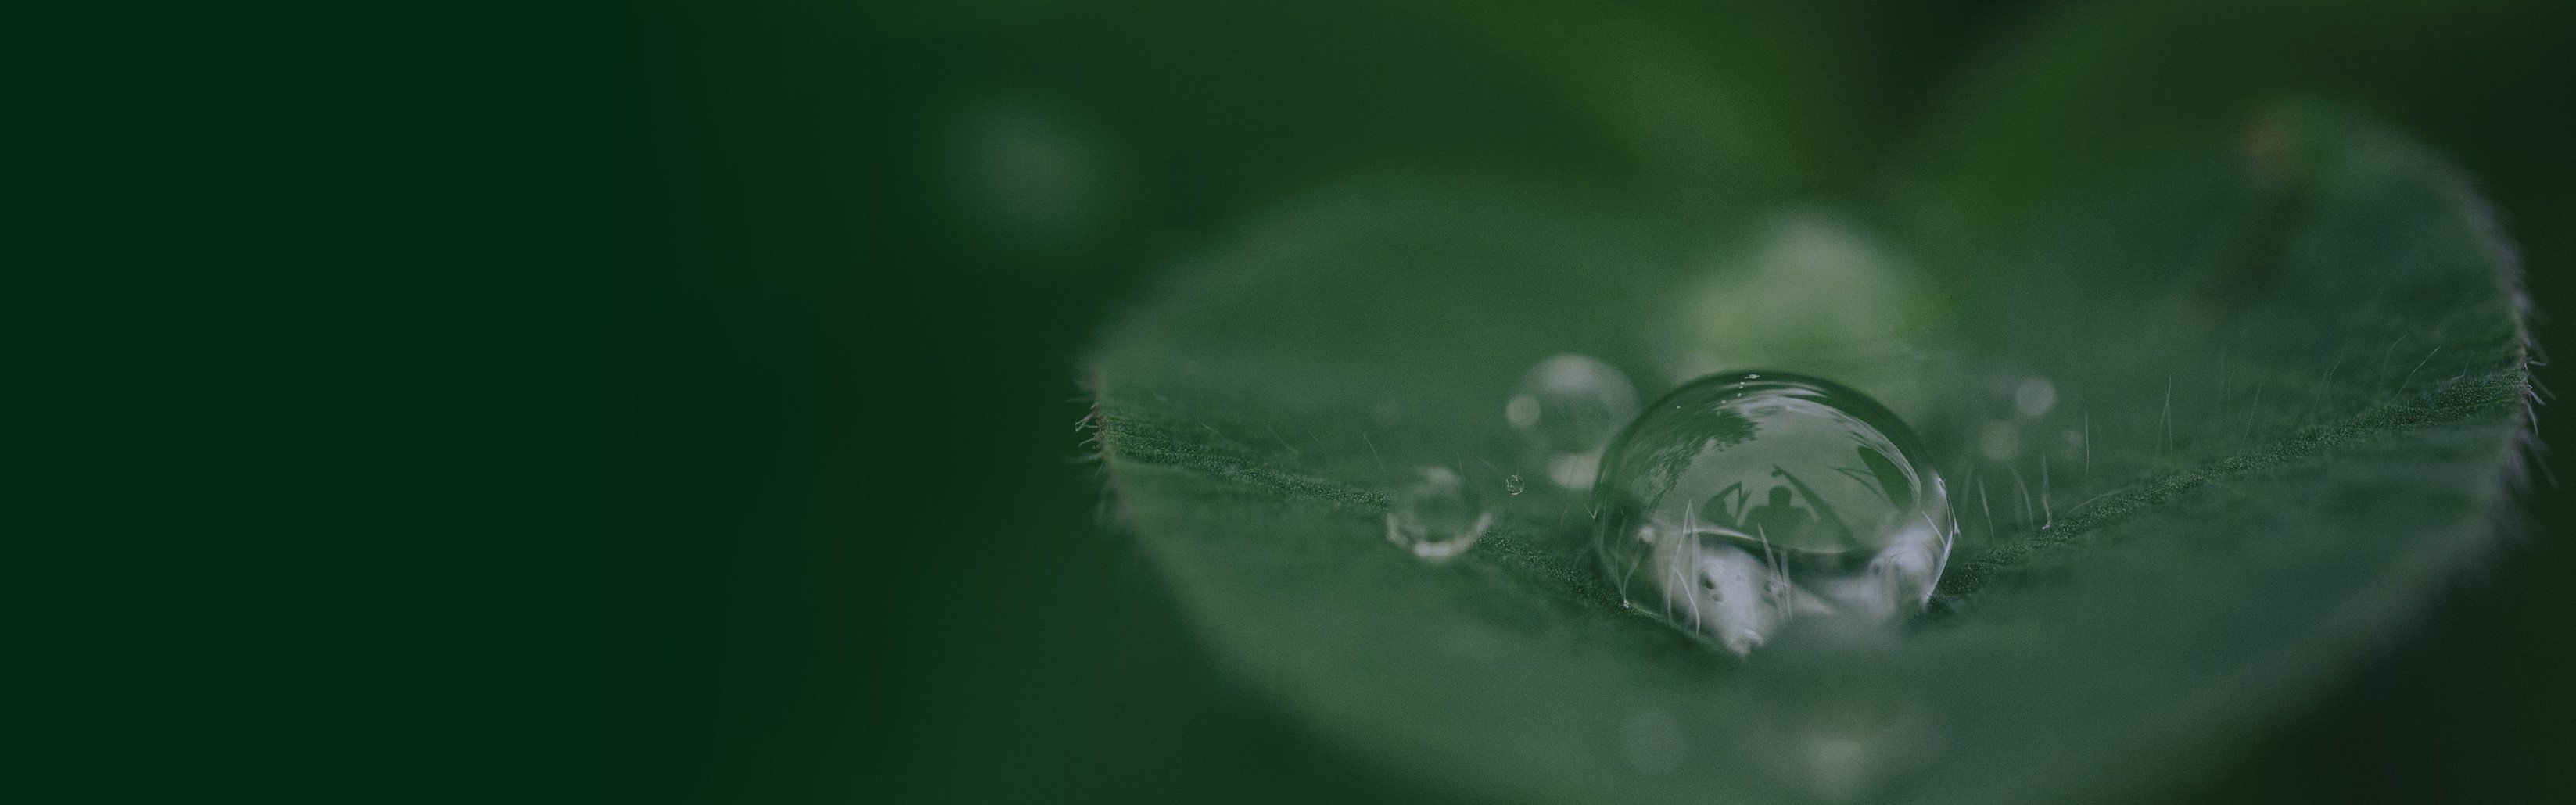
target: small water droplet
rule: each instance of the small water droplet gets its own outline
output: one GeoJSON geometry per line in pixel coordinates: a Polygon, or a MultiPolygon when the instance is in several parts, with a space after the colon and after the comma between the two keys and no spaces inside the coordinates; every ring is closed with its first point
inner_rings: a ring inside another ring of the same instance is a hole
{"type": "Polygon", "coordinates": [[[1425,466],[1414,471],[1390,493],[1391,508],[1386,517],[1388,540],[1426,560],[1444,560],[1468,551],[1491,524],[1492,514],[1482,507],[1473,489],[1455,470],[1439,466],[1425,466]]]}
{"type": "Polygon", "coordinates": [[[1505,416],[1528,448],[1531,469],[1542,470],[1557,485],[1571,490],[1591,487],[1602,448],[1637,412],[1636,392],[1625,374],[1606,363],[1584,355],[1568,354],[1545,359],[1528,371],[1505,405],[1505,416]]]}
{"type": "Polygon", "coordinates": [[[1506,492],[1511,495],[1520,495],[1525,490],[1525,486],[1520,475],[1516,474],[1510,474],[1505,477],[1504,482],[1506,492]]]}
{"type": "Polygon", "coordinates": [[[1956,530],[1945,488],[1909,429],[1893,413],[1856,391],[1814,378],[1776,373],[1717,375],[1686,385],[1628,428],[1606,452],[1596,493],[1596,546],[1623,599],[1650,603],[1644,609],[1739,654],[1749,653],[1795,617],[1830,617],[1880,623],[1922,608],[1944,568],[1956,530]]]}

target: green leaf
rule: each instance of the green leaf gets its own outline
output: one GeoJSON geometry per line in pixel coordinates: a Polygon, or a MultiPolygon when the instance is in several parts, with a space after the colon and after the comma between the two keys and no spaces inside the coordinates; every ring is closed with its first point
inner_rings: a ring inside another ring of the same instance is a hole
{"type": "Polygon", "coordinates": [[[1943,83],[1947,87],[1917,127],[1911,165],[1925,189],[1964,217],[1982,221],[2015,216],[2066,187],[2111,180],[2140,168],[2140,161],[2262,112],[2287,93],[2314,96],[2458,137],[2481,129],[2520,130],[2531,106],[2555,100],[2531,96],[2519,77],[2546,71],[2505,54],[2555,52],[2569,20],[2565,4],[2486,0],[2434,4],[2381,0],[2329,4],[2232,0],[2179,0],[2148,4],[2063,4],[2034,10],[1943,83]]]}
{"type": "Polygon", "coordinates": [[[2523,438],[2528,375],[2511,258],[2482,205],[2453,171],[2411,143],[2332,113],[2290,108],[2116,179],[2073,185],[2019,224],[1950,232],[1957,212],[1924,202],[1887,212],[1892,239],[1849,216],[1800,208],[1745,220],[1699,220],[1626,197],[1420,175],[1349,183],[1284,203],[1183,264],[1105,336],[1093,359],[1097,438],[1120,515],[1221,658],[1323,737],[1396,774],[1511,799],[1636,801],[2061,800],[2188,783],[2404,625],[2450,572],[2486,544],[2523,438]],[[1755,364],[1844,381],[1888,403],[1922,430],[1966,528],[1931,612],[1885,640],[1790,632],[1741,661],[1621,608],[1588,557],[1588,500],[1521,467],[1502,404],[1528,366],[1562,352],[1590,353],[1625,369],[1649,398],[1703,370],[1755,364]],[[1384,539],[1384,478],[1436,462],[1492,488],[1496,520],[1486,539],[1457,561],[1427,564],[1384,539]],[[1526,495],[1499,493],[1507,472],[1531,477],[1526,495]]]}

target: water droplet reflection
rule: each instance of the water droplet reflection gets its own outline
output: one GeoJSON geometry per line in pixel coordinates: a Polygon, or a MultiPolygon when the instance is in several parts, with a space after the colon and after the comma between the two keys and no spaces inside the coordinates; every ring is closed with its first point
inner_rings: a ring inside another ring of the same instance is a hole
{"type": "Polygon", "coordinates": [[[1744,655],[1796,617],[1837,617],[1873,623],[1921,609],[1943,569],[1956,531],[1944,485],[1911,433],[1895,415],[1858,392],[1814,378],[1771,372],[1711,376],[1674,391],[1637,421],[1609,449],[1595,493],[1597,546],[1609,573],[1627,603],[1744,655]]]}

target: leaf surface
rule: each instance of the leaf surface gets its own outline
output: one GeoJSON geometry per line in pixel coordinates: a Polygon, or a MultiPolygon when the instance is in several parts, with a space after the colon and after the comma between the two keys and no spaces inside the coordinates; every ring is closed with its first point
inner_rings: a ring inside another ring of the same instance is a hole
{"type": "Polygon", "coordinates": [[[1963,216],[1919,200],[1865,218],[1801,208],[1715,221],[1608,194],[1415,174],[1344,183],[1280,204],[1182,265],[1102,338],[1092,367],[1100,447],[1121,515],[1221,657],[1327,739],[1392,772],[1508,799],[1641,801],[2058,800],[2187,782],[2402,626],[2447,574],[2485,545],[2523,436],[2528,374],[2510,250],[2457,173],[2409,142],[2336,113],[2290,107],[2113,181],[2088,181],[2015,224],[1945,231],[1963,216]],[[1531,364],[1570,351],[1624,368],[1647,400],[1705,370],[1759,365],[1837,379],[1885,401],[1922,431],[1966,528],[1931,612],[1886,637],[1788,634],[1741,661],[1621,608],[1592,564],[1586,494],[1552,487],[1517,447],[1502,404],[1531,364]],[[1386,482],[1425,463],[1455,466],[1486,490],[1497,520],[1482,543],[1454,562],[1426,564],[1385,539],[1386,482]],[[1506,474],[1524,475],[1528,493],[1503,494],[1506,474]]]}

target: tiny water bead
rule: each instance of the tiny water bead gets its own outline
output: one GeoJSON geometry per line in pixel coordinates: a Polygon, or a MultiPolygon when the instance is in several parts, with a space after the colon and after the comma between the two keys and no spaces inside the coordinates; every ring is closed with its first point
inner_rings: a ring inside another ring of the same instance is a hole
{"type": "Polygon", "coordinates": [[[1463,553],[1482,537],[1493,518],[1461,474],[1447,467],[1427,466],[1415,470],[1390,492],[1391,507],[1386,516],[1387,540],[1426,560],[1444,560],[1463,553]]]}
{"type": "Polygon", "coordinates": [[[1577,490],[1588,488],[1595,482],[1600,453],[1612,438],[1637,412],[1636,392],[1624,372],[1597,359],[1574,353],[1547,358],[1528,371],[1505,405],[1505,418],[1521,436],[1535,469],[1563,488],[1577,490]]]}
{"type": "Polygon", "coordinates": [[[1647,408],[1608,449],[1595,490],[1595,541],[1607,573],[1627,604],[1746,654],[1796,618],[1819,617],[1879,622],[1922,609],[1944,568],[1956,529],[1944,485],[1908,427],[1887,409],[1856,391],[1816,378],[1768,371],[1713,375],[1683,386],[1647,408]]]}

